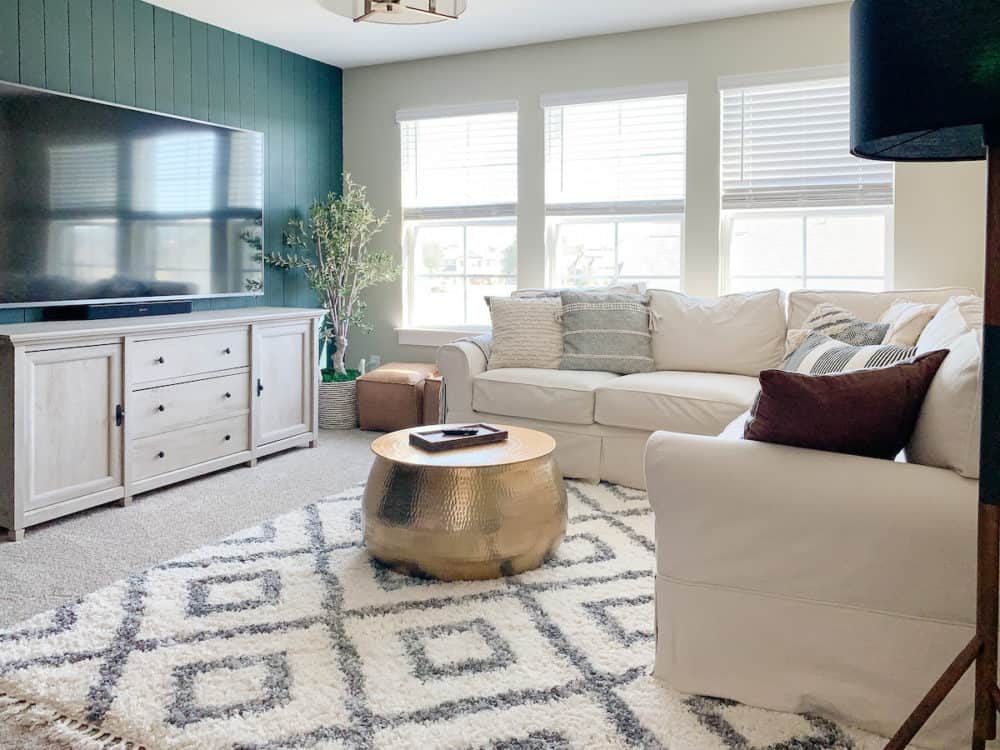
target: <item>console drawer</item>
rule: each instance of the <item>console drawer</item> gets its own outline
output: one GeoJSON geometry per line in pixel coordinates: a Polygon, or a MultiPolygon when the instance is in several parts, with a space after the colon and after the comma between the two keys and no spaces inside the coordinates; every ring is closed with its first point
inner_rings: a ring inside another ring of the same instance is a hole
{"type": "Polygon", "coordinates": [[[209,421],[246,412],[249,408],[249,373],[244,371],[236,374],[135,391],[131,396],[130,410],[126,417],[131,421],[133,437],[142,437],[164,433],[186,425],[209,421]]]}
{"type": "Polygon", "coordinates": [[[136,440],[132,444],[131,451],[132,481],[138,481],[243,451],[249,450],[248,414],[238,416],[136,440]]]}
{"type": "Polygon", "coordinates": [[[142,383],[245,367],[249,367],[249,327],[235,327],[206,333],[185,336],[135,341],[127,352],[131,370],[132,383],[142,383]]]}

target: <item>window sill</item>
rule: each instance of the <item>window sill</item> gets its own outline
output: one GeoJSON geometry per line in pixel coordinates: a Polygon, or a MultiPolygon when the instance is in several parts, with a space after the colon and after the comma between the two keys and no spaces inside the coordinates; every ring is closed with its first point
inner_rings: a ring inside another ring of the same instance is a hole
{"type": "Polygon", "coordinates": [[[459,339],[483,334],[489,331],[488,327],[442,329],[432,328],[408,328],[402,327],[396,329],[399,346],[415,346],[438,347],[451,343],[459,339]]]}

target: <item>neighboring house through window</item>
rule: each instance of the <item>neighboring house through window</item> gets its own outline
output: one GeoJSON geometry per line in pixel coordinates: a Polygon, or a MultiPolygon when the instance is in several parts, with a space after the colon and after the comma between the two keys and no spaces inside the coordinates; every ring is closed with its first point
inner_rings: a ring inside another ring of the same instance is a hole
{"type": "Polygon", "coordinates": [[[722,111],[721,183],[722,191],[722,292],[736,292],[767,288],[829,288],[880,291],[891,283],[894,174],[892,163],[859,159],[850,154],[849,82],[846,69],[840,67],[765,76],[721,78],[720,82],[722,111]]]}

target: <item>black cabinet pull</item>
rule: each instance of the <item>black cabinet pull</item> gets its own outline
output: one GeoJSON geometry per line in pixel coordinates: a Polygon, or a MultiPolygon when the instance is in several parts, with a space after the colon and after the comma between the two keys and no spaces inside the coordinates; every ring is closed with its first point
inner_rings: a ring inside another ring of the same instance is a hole
{"type": "Polygon", "coordinates": [[[231,435],[227,434],[224,439],[227,441],[230,441],[231,439],[231,435]]]}
{"type": "Polygon", "coordinates": [[[157,407],[157,411],[162,412],[166,411],[165,410],[165,406],[161,404],[157,407]]]}
{"type": "Polygon", "coordinates": [[[230,347],[226,347],[224,350],[224,353],[228,355],[231,354],[231,349],[230,347]]]}
{"type": "Polygon", "coordinates": [[[264,389],[262,384],[261,379],[258,378],[257,383],[257,393],[258,397],[260,396],[263,390],[264,389]]]}
{"type": "Polygon", "coordinates": [[[157,454],[157,458],[161,459],[165,458],[165,452],[163,451],[159,451],[157,454]]]}
{"type": "Polygon", "coordinates": [[[165,361],[164,357],[160,356],[153,361],[158,364],[163,364],[166,362],[165,361]]]}
{"type": "Polygon", "coordinates": [[[123,425],[124,415],[124,407],[120,404],[116,405],[115,412],[115,423],[117,427],[121,427],[123,425]]]}
{"type": "Polygon", "coordinates": [[[226,392],[225,394],[225,398],[230,399],[232,396],[233,395],[229,392],[226,392]]]}

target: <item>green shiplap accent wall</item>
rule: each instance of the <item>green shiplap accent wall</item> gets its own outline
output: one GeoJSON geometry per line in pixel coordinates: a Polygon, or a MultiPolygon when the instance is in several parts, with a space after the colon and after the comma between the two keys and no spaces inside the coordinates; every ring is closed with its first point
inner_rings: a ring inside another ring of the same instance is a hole
{"type": "MultiPolygon", "coordinates": [[[[311,201],[337,188],[342,167],[342,70],[153,6],[139,0],[0,0],[0,79],[257,131],[265,133],[265,250],[280,250],[284,225],[292,212],[304,213],[311,201]]],[[[265,296],[195,301],[195,309],[216,309],[257,304],[311,306],[316,301],[300,273],[285,273],[269,267],[265,269],[265,296]]],[[[0,310],[0,323],[38,320],[42,316],[39,308],[0,310]]]]}

